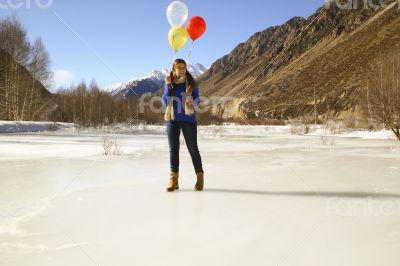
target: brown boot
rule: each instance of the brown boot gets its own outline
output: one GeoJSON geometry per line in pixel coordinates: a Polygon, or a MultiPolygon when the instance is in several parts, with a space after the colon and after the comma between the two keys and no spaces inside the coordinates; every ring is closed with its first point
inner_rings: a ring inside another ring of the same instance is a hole
{"type": "Polygon", "coordinates": [[[204,186],[204,172],[196,172],[197,180],[197,181],[194,188],[195,191],[202,191],[204,186]]]}
{"type": "Polygon", "coordinates": [[[166,187],[167,192],[172,192],[170,191],[178,190],[179,188],[178,180],[179,176],[179,172],[172,172],[171,170],[170,174],[170,178],[169,183],[167,189],[166,187]]]}

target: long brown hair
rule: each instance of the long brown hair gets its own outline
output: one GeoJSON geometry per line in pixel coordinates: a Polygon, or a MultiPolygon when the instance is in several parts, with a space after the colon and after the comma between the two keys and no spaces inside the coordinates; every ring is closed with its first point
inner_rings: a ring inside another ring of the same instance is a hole
{"type": "Polygon", "coordinates": [[[171,84],[174,84],[174,71],[177,65],[180,64],[180,63],[185,65],[186,67],[186,80],[188,81],[189,89],[188,87],[188,92],[192,93],[193,90],[196,85],[195,79],[193,77],[189,71],[188,71],[186,62],[182,59],[175,59],[173,63],[171,73],[170,71],[171,84]]]}

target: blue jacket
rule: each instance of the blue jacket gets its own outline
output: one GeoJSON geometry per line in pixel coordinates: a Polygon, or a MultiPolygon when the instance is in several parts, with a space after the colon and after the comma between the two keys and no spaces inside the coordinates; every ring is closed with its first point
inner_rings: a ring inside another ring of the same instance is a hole
{"type": "MultiPolygon", "coordinates": [[[[173,104],[175,116],[175,121],[184,121],[188,122],[197,123],[197,120],[195,114],[189,116],[185,114],[185,110],[186,88],[186,83],[179,84],[174,84],[173,97],[173,104]]],[[[170,85],[166,84],[162,98],[162,103],[165,108],[168,104],[169,103],[170,85]]],[[[197,106],[201,101],[199,94],[199,90],[197,84],[192,92],[193,100],[193,107],[197,106]]],[[[168,121],[165,122],[168,123],[168,121]]]]}

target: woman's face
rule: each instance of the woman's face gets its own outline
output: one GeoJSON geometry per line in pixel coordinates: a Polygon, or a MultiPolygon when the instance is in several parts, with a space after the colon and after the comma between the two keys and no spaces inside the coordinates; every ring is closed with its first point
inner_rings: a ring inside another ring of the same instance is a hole
{"type": "Polygon", "coordinates": [[[175,68],[174,70],[175,76],[177,76],[179,78],[183,77],[186,73],[186,65],[182,63],[178,63],[175,68]]]}

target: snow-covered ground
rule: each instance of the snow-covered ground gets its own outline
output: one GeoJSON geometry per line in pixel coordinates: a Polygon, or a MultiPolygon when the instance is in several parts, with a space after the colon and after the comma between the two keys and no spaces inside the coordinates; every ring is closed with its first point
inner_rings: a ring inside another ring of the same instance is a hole
{"type": "Polygon", "coordinates": [[[400,259],[400,145],[389,135],[381,134],[380,139],[372,139],[364,132],[344,137],[321,135],[318,130],[307,136],[290,135],[288,126],[267,127],[261,126],[248,127],[231,125],[199,127],[199,145],[205,172],[205,189],[201,192],[194,192],[195,177],[190,157],[183,142],[181,148],[180,190],[171,193],[165,192],[169,167],[168,144],[164,126],[142,126],[138,128],[119,127],[110,135],[99,130],[81,131],[67,130],[32,133],[0,134],[0,265],[14,266],[97,265],[327,265],[399,266],[400,259]],[[121,150],[120,155],[104,157],[102,145],[104,138],[116,140],[121,150]]]}
{"type": "MultiPolygon", "coordinates": [[[[283,126],[255,126],[237,125],[233,123],[224,123],[223,125],[219,126],[212,125],[199,127],[201,132],[200,133],[208,134],[216,133],[220,134],[222,131],[224,135],[244,135],[262,135],[265,133],[282,133],[291,134],[291,128],[294,127],[289,125],[283,126]]],[[[78,129],[76,124],[60,122],[51,122],[1,121],[0,119],[0,133],[40,132],[47,131],[80,131],[83,129],[78,129]]],[[[309,125],[310,129],[310,132],[303,135],[316,136],[320,136],[331,137],[329,136],[369,139],[395,139],[394,133],[389,130],[371,131],[366,130],[342,129],[335,133],[321,125],[309,125]]],[[[143,131],[165,131],[165,127],[162,125],[145,125],[141,124],[134,126],[128,126],[125,124],[119,125],[113,125],[112,127],[114,131],[122,132],[143,131]]]]}
{"type": "Polygon", "coordinates": [[[72,130],[76,127],[73,123],[53,122],[46,122],[24,121],[4,121],[0,120],[0,133],[5,133],[28,132],[35,132],[46,131],[53,130],[51,131],[62,130],[72,130]]]}

